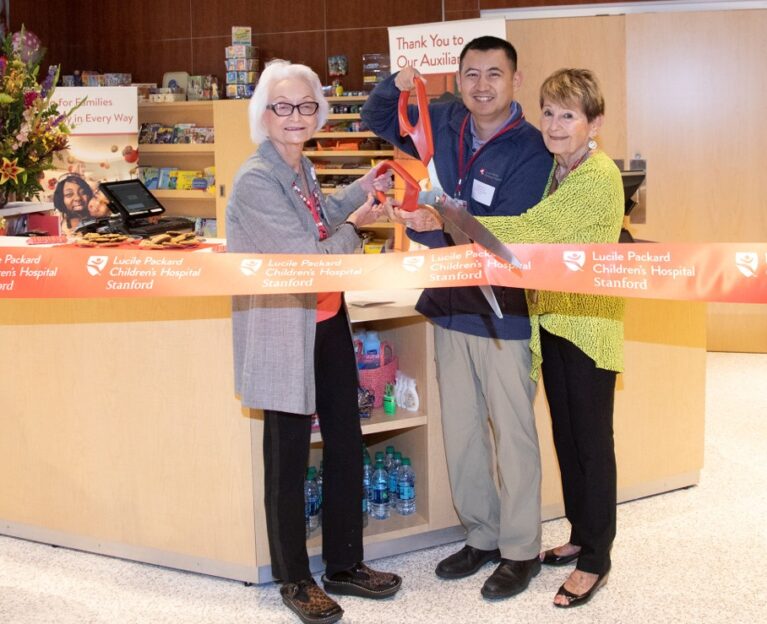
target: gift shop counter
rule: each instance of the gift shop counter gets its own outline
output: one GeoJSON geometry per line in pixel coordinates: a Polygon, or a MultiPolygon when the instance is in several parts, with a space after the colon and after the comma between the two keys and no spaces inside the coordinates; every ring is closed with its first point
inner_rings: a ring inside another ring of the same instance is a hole
{"type": "MultiPolygon", "coordinates": [[[[1,534],[250,582],[271,580],[263,507],[260,412],[243,409],[233,391],[229,301],[227,297],[12,300],[0,298],[0,467],[0,530],[1,534]]],[[[627,308],[626,373],[618,379],[615,426],[619,468],[619,499],[625,500],[696,484],[702,464],[705,369],[705,304],[632,299],[627,308]]],[[[379,521],[371,518],[365,531],[366,555],[369,559],[461,539],[463,533],[452,508],[443,450],[431,328],[414,310],[414,291],[349,293],[350,313],[356,325],[374,329],[393,345],[403,371],[416,379],[421,404],[415,413],[400,409],[391,417],[378,408],[362,427],[370,453],[392,445],[410,456],[417,476],[417,513],[379,521]]],[[[543,513],[547,519],[563,513],[544,397],[539,393],[537,412],[544,466],[543,513]]],[[[309,543],[313,567],[320,569],[320,537],[312,536],[309,543]]],[[[318,460],[322,441],[314,434],[311,459],[318,460]]]]}

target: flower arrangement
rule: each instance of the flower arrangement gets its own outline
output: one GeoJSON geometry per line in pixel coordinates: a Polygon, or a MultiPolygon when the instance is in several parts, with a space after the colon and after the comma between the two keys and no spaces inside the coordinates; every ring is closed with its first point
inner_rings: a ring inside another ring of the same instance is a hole
{"type": "Polygon", "coordinates": [[[51,66],[41,84],[37,81],[40,64],[45,51],[36,35],[23,29],[19,32],[7,35],[2,41],[0,58],[0,207],[12,198],[22,201],[31,200],[43,190],[41,184],[45,170],[52,168],[53,154],[67,147],[70,129],[67,120],[76,107],[63,114],[51,99],[58,76],[58,66],[51,66]]]}

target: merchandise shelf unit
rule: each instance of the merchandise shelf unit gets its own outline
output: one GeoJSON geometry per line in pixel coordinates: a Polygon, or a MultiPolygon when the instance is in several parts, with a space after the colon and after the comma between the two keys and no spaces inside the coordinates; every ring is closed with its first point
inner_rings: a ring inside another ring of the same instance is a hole
{"type": "MultiPolygon", "coordinates": [[[[0,412],[12,416],[0,419],[0,534],[248,582],[272,581],[264,508],[262,413],[243,408],[234,391],[229,297],[199,297],[0,300],[0,340],[14,357],[0,360],[0,412]],[[57,375],[39,376],[39,353],[61,353],[57,375]]],[[[618,500],[627,500],[697,484],[702,463],[705,385],[706,305],[699,302],[628,299],[626,309],[626,370],[616,386],[615,441],[619,469],[618,500]]],[[[382,290],[347,294],[354,327],[372,328],[393,345],[403,371],[417,379],[420,406],[415,415],[399,410],[393,417],[376,412],[362,427],[371,454],[392,444],[411,458],[416,472],[417,508],[414,515],[378,520],[370,518],[363,534],[367,561],[461,539],[463,533],[453,510],[446,470],[431,325],[414,311],[415,291],[382,290]]],[[[542,512],[545,519],[562,515],[561,495],[546,402],[539,389],[535,412],[543,465],[542,512]]],[[[309,536],[312,570],[320,570],[321,536],[309,536]]],[[[310,454],[316,466],[322,443],[315,439],[310,454]]],[[[0,246],[16,241],[0,238],[0,246]]]]}
{"type": "MultiPolygon", "coordinates": [[[[389,343],[398,359],[400,371],[415,379],[419,400],[418,411],[409,411],[398,407],[394,415],[386,415],[381,407],[374,409],[370,418],[361,420],[363,437],[371,457],[391,445],[411,460],[416,476],[416,512],[402,517],[393,508],[388,519],[379,520],[370,516],[363,532],[366,558],[375,558],[401,552],[404,544],[423,546],[461,538],[462,532],[452,507],[442,451],[442,437],[433,367],[433,338],[427,325],[412,312],[417,293],[369,293],[380,297],[380,301],[395,300],[397,304],[356,307],[353,302],[360,299],[360,293],[351,294],[351,320],[355,329],[376,330],[381,340],[389,343]]],[[[322,533],[321,529],[310,534],[307,544],[313,570],[321,570],[322,533]]],[[[309,464],[318,466],[322,451],[321,435],[313,433],[309,464]]]]}
{"type": "MultiPolygon", "coordinates": [[[[215,144],[168,143],[164,144],[140,143],[139,148],[139,165],[158,167],[173,167],[181,169],[200,170],[215,164],[215,144]]],[[[138,108],[138,116],[139,124],[156,122],[171,126],[181,123],[192,123],[198,126],[214,127],[213,101],[181,101],[161,103],[141,103],[138,108]]],[[[159,189],[151,191],[165,206],[169,214],[192,217],[216,218],[216,195],[207,190],[180,190],[159,189]]]]}
{"type": "MultiPolygon", "coordinates": [[[[353,124],[361,124],[360,110],[368,95],[345,95],[326,97],[331,111],[328,116],[326,127],[314,134],[313,139],[303,153],[314,162],[316,171],[324,194],[332,193],[337,187],[327,185],[326,180],[342,177],[349,181],[363,176],[378,161],[395,158],[395,150],[390,144],[382,142],[372,131],[354,128],[353,124]],[[374,149],[365,149],[366,141],[371,142],[374,149]],[[332,111],[349,109],[353,112],[332,112],[332,111]],[[351,126],[355,129],[339,129],[351,126]]],[[[376,238],[393,239],[393,249],[402,251],[406,242],[404,228],[385,221],[368,226],[362,229],[372,232],[376,238]]],[[[397,196],[393,190],[390,195],[397,196]]]]}

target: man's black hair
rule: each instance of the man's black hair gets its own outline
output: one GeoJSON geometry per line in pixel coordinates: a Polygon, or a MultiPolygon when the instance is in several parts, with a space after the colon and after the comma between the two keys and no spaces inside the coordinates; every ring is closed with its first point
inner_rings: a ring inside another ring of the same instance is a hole
{"type": "Polygon", "coordinates": [[[517,66],[517,53],[512,44],[505,40],[494,36],[482,36],[472,40],[466,44],[461,52],[459,62],[459,68],[462,68],[463,60],[467,52],[471,50],[483,51],[497,50],[499,49],[504,51],[511,64],[513,71],[516,72],[517,66]]]}

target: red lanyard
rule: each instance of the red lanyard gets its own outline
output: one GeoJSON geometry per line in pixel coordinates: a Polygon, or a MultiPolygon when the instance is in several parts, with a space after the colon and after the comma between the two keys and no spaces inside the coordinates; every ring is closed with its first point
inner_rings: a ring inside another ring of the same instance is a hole
{"type": "Polygon", "coordinates": [[[320,241],[328,238],[328,231],[319,214],[318,206],[321,206],[321,202],[316,187],[313,188],[311,197],[305,196],[294,180],[292,187],[302,200],[309,210],[313,218],[319,232],[320,241]]]}
{"type": "Polygon", "coordinates": [[[463,181],[470,170],[475,160],[485,145],[489,143],[499,136],[517,127],[524,119],[524,114],[520,114],[520,117],[503,128],[494,135],[479,148],[471,157],[464,169],[464,140],[466,127],[472,114],[468,113],[462,123],[460,131],[458,149],[458,180],[454,196],[460,198],[463,181]]]}

